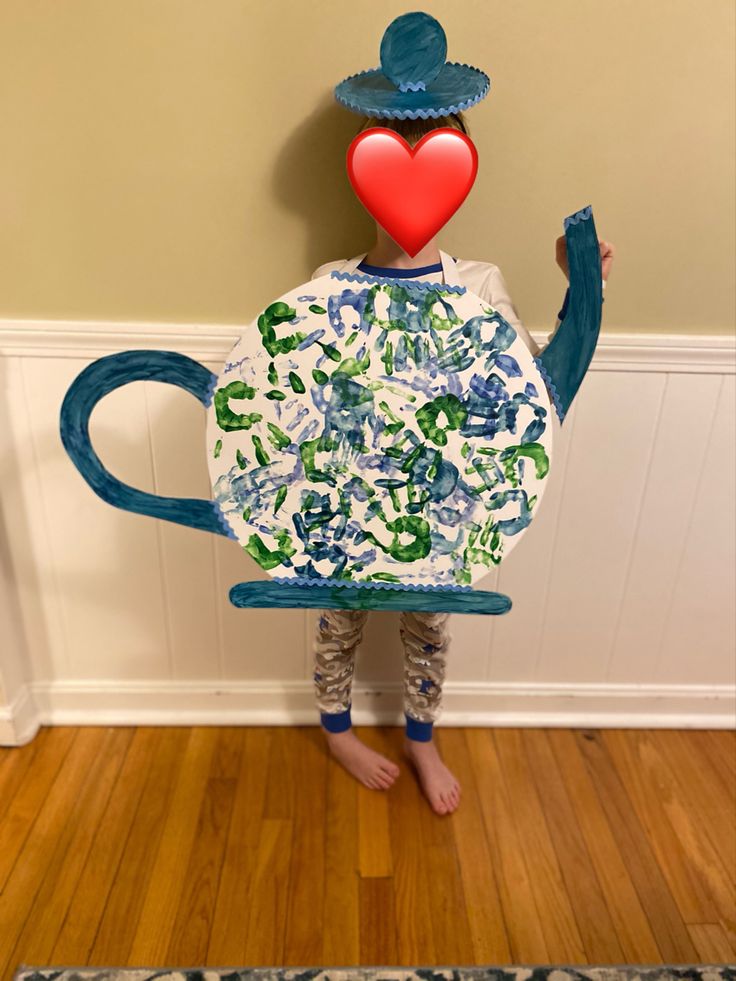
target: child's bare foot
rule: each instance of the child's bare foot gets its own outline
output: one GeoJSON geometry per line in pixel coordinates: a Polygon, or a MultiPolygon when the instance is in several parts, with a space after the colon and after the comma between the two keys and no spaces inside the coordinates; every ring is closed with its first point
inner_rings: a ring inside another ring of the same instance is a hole
{"type": "Polygon", "coordinates": [[[324,730],[331,754],[344,766],[346,770],[367,787],[382,790],[388,789],[400,773],[400,768],[386,757],[373,750],[360,741],[352,729],[337,733],[332,733],[324,730]]]}
{"type": "Polygon", "coordinates": [[[423,791],[434,811],[439,814],[449,814],[458,807],[460,798],[460,785],[454,776],[442,761],[433,740],[425,742],[404,738],[404,750],[417,769],[423,791]]]}

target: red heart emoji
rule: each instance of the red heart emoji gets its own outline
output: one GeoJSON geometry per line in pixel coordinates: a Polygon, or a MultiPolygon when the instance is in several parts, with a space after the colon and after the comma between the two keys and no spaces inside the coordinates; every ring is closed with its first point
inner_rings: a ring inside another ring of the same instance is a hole
{"type": "Polygon", "coordinates": [[[478,158],[476,148],[468,136],[452,128],[439,128],[424,135],[413,148],[395,131],[381,127],[373,127],[357,135],[348,148],[347,157],[348,176],[356,194],[366,209],[406,253],[413,257],[446,224],[468,195],[477,174],[478,158]]]}

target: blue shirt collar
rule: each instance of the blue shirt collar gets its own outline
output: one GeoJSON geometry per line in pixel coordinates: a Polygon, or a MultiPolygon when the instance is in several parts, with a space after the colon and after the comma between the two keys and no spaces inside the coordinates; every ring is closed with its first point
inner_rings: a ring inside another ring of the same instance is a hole
{"type": "Polygon", "coordinates": [[[357,269],[370,275],[386,277],[387,278],[414,278],[432,273],[442,272],[442,266],[441,262],[430,265],[408,269],[400,268],[375,266],[361,261],[357,269]]]}

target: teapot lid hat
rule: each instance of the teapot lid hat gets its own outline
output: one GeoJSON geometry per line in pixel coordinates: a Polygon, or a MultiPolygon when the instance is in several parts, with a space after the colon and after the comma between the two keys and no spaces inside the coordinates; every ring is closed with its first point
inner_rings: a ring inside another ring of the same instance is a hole
{"type": "Polygon", "coordinates": [[[438,20],[425,12],[409,12],[395,18],[385,30],[380,46],[380,67],[363,71],[342,80],[334,89],[336,100],[350,110],[363,115],[381,118],[436,118],[468,109],[486,96],[490,88],[490,79],[483,70],[464,64],[446,61],[447,43],[445,32],[438,20]]]}

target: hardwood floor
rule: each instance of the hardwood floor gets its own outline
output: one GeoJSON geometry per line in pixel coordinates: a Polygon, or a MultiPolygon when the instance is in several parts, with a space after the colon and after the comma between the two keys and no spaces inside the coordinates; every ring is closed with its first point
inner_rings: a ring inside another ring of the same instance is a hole
{"type": "Polygon", "coordinates": [[[0,748],[0,978],[10,978],[18,965],[264,966],[672,963],[735,963],[736,954],[736,735],[733,731],[673,730],[457,729],[438,727],[435,734],[443,757],[463,785],[460,809],[448,818],[432,814],[400,749],[403,730],[358,728],[359,736],[400,763],[403,773],[388,793],[364,789],[327,756],[319,728],[47,727],[25,748],[0,748]]]}

